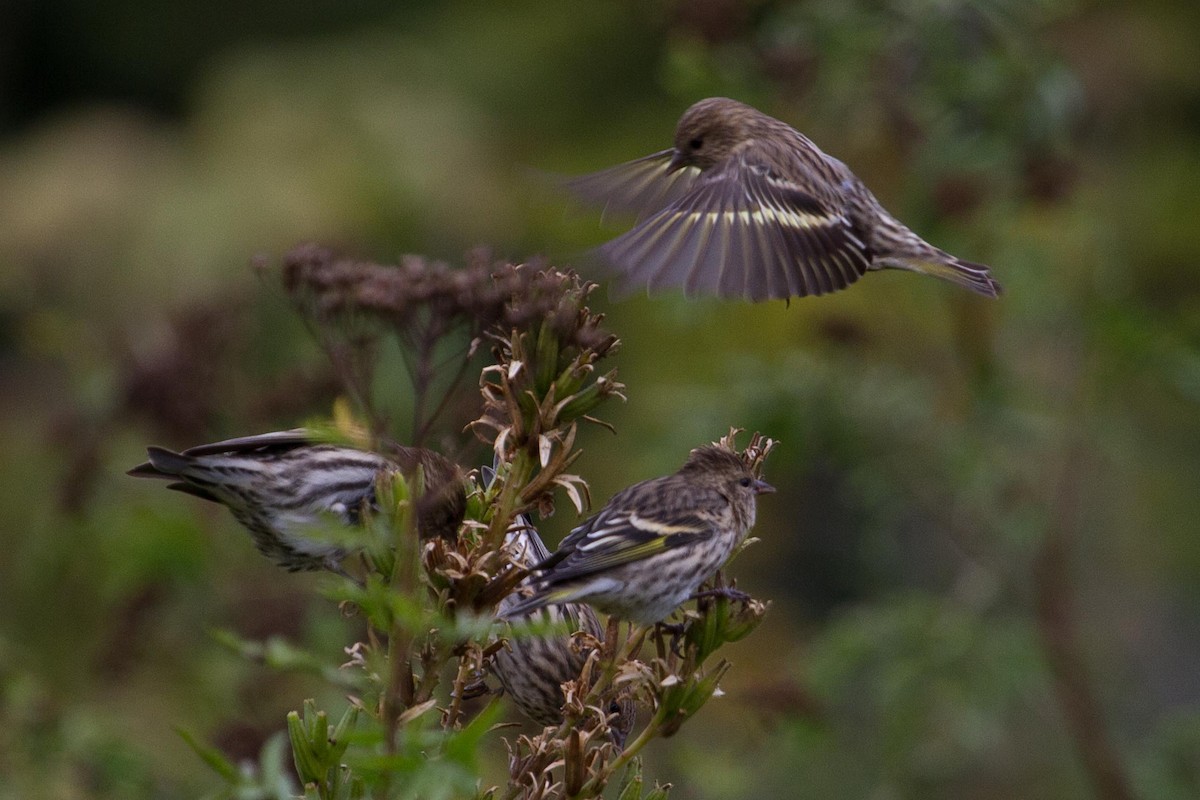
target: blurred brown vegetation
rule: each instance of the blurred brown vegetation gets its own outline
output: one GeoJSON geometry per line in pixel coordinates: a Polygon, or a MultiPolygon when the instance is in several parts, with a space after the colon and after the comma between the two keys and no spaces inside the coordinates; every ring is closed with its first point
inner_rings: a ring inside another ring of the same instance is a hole
{"type": "MultiPolygon", "coordinates": [[[[61,0],[0,8],[0,516],[0,798],[194,797],[213,781],[171,726],[184,726],[238,759],[252,759],[302,698],[330,690],[314,678],[249,665],[208,636],[221,627],[251,638],[279,635],[336,660],[348,623],[315,591],[320,579],[275,571],[226,513],[124,477],[149,442],[176,447],[328,417],[339,383],[287,299],[273,267],[296,242],[317,241],[381,262],[416,252],[461,264],[476,245],[522,260],[542,252],[561,265],[614,231],[546,191],[532,170],[584,172],[666,147],[678,113],[699,97],[729,94],[788,121],[852,167],[902,220],[948,251],[991,264],[1008,293],[991,303],[909,274],[879,274],[834,297],[767,305],[637,298],[607,307],[630,400],[611,417],[618,435],[589,430],[578,465],[600,501],[628,482],[673,470],[681,453],[737,424],[781,439],[767,474],[781,492],[761,504],[757,544],[734,565],[739,584],[776,605],[754,638],[731,648],[735,668],[701,722],[650,749],[648,776],[675,782],[680,797],[1188,798],[1200,787],[1200,297],[1196,257],[1200,161],[1200,9],[1180,0],[1129,5],[1041,0],[739,2],[564,4],[206,3],[204,13],[136,0],[99,5],[61,0]]],[[[397,358],[372,384],[402,439],[413,408],[397,358]]],[[[440,429],[438,444],[470,453],[470,433],[440,429]]],[[[561,512],[543,528],[553,541],[577,520],[561,512]]]]}

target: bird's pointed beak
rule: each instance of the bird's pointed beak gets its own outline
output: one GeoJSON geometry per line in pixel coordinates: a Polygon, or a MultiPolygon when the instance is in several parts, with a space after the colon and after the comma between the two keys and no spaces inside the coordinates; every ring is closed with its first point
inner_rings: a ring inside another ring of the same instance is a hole
{"type": "Polygon", "coordinates": [[[686,166],[686,155],[677,149],[674,150],[671,158],[666,167],[666,173],[669,175],[674,173],[686,166]]]}
{"type": "Polygon", "coordinates": [[[753,485],[754,491],[756,495],[771,493],[775,493],[776,491],[775,487],[760,479],[756,479],[753,485]]]}

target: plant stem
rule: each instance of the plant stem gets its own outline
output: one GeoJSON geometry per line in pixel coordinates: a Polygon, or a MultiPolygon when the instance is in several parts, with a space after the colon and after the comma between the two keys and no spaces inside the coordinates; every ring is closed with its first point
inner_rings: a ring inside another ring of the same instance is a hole
{"type": "Polygon", "coordinates": [[[628,764],[652,739],[656,737],[662,721],[657,714],[655,716],[631,743],[609,764],[604,767],[603,771],[592,777],[584,786],[578,796],[583,797],[593,796],[600,788],[599,776],[604,775],[607,783],[607,777],[616,774],[628,764]]]}
{"type": "Polygon", "coordinates": [[[435,422],[450,405],[450,401],[466,374],[470,364],[469,351],[462,353],[461,361],[458,368],[438,403],[428,416],[414,432],[414,446],[420,446],[424,442],[435,422]]]}
{"type": "MultiPolygon", "coordinates": [[[[385,731],[385,749],[389,756],[396,752],[399,717],[403,710],[412,707],[415,699],[411,661],[413,637],[402,622],[393,617],[388,636],[388,661],[390,668],[382,705],[383,722],[385,731]]],[[[393,522],[393,533],[395,537],[395,554],[389,582],[390,591],[402,597],[417,597],[420,564],[418,539],[411,496],[398,504],[393,522]]],[[[390,784],[390,776],[384,783],[390,784]]]]}
{"type": "Polygon", "coordinates": [[[1082,443],[1076,442],[1070,446],[1063,469],[1052,519],[1034,563],[1037,629],[1053,680],[1052,684],[1061,710],[1097,797],[1103,800],[1133,800],[1134,796],[1122,767],[1120,757],[1107,734],[1102,710],[1089,682],[1086,661],[1079,648],[1074,624],[1069,565],[1071,547],[1077,530],[1084,456],[1082,443]]]}

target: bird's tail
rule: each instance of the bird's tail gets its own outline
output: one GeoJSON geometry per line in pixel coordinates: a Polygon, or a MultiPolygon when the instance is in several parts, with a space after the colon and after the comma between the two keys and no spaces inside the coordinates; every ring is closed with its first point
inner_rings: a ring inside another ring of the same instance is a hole
{"type": "Polygon", "coordinates": [[[190,448],[182,452],[175,452],[165,448],[154,446],[147,447],[148,460],[126,472],[131,476],[137,477],[174,479],[190,477],[197,469],[234,464],[243,472],[255,464],[255,454],[280,453],[313,443],[311,434],[302,429],[289,430],[236,438],[190,448]]]}
{"type": "Polygon", "coordinates": [[[891,268],[906,270],[928,275],[953,283],[984,296],[995,298],[1002,294],[1002,287],[991,275],[990,268],[986,265],[963,260],[928,243],[882,209],[877,208],[878,221],[873,231],[871,244],[876,256],[870,268],[874,269],[891,268]]]}
{"type": "Polygon", "coordinates": [[[263,470],[262,462],[255,458],[234,453],[209,455],[195,455],[199,448],[178,453],[161,447],[151,446],[147,448],[148,461],[128,471],[129,476],[140,477],[180,479],[193,481],[210,486],[235,486],[243,484],[263,470]]]}
{"type": "MultiPolygon", "coordinates": [[[[510,621],[521,619],[548,605],[548,599],[543,595],[536,594],[512,603],[505,603],[503,607],[498,610],[498,617],[503,620],[510,621]]],[[[516,595],[509,595],[505,600],[512,598],[516,595]]]]}
{"type": "Polygon", "coordinates": [[[1002,285],[992,277],[989,266],[963,260],[931,246],[927,245],[919,249],[913,248],[907,253],[893,253],[876,259],[872,265],[873,269],[893,268],[906,270],[932,276],[958,285],[984,296],[996,298],[1003,292],[1002,285]]]}
{"type": "Polygon", "coordinates": [[[139,477],[174,477],[181,476],[193,465],[193,460],[187,456],[161,447],[151,446],[146,449],[150,460],[129,471],[129,474],[139,477]]]}
{"type": "MultiPolygon", "coordinates": [[[[229,504],[231,496],[242,496],[247,486],[255,481],[265,469],[263,462],[252,454],[233,452],[212,452],[213,445],[205,445],[178,452],[155,446],[147,447],[148,460],[126,472],[134,477],[168,479],[174,481],[167,488],[188,493],[207,500],[229,504]]],[[[293,487],[296,495],[319,488],[311,478],[316,472],[310,470],[309,480],[293,487]]],[[[352,474],[342,477],[343,482],[360,476],[352,474]]],[[[369,485],[370,477],[363,480],[369,485]]]]}
{"type": "Polygon", "coordinates": [[[193,465],[193,460],[187,456],[164,448],[151,446],[147,448],[149,460],[129,470],[127,474],[134,477],[165,479],[173,481],[167,488],[215,502],[222,502],[219,497],[207,489],[180,479],[187,477],[183,474],[193,465]]]}
{"type": "Polygon", "coordinates": [[[984,296],[995,298],[999,296],[1003,290],[999,282],[992,277],[988,266],[959,259],[936,249],[933,254],[914,256],[892,257],[883,262],[884,266],[898,268],[925,274],[951,282],[984,296]]]}
{"type": "MultiPolygon", "coordinates": [[[[551,588],[544,586],[538,586],[535,582],[533,594],[514,603],[507,603],[499,609],[498,618],[509,621],[525,618],[539,610],[551,606],[557,606],[562,610],[569,610],[573,601],[577,599],[575,587],[565,587],[551,588]]],[[[595,622],[595,630],[600,630],[599,623],[595,622]]],[[[567,612],[566,617],[571,620],[572,615],[567,612]]],[[[516,596],[510,594],[506,601],[516,596]]]]}

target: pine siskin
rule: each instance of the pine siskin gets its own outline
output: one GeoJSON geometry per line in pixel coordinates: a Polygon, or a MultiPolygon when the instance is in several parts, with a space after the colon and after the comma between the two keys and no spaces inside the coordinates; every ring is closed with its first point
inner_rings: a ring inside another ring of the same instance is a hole
{"type": "Polygon", "coordinates": [[[694,449],[685,464],[672,475],[640,482],[617,493],[600,512],[567,535],[556,553],[533,567],[542,572],[532,580],[533,594],[508,608],[510,618],[550,605],[585,601],[605,613],[643,625],[660,621],[693,595],[699,585],[717,572],[756,521],[756,495],[774,491],[770,485],[755,477],[741,457],[723,446],[715,445],[694,449]]]}
{"type": "MultiPolygon", "coordinates": [[[[512,638],[493,656],[492,669],[505,691],[524,715],[541,725],[554,727],[562,723],[565,698],[561,684],[579,678],[590,651],[576,646],[569,634],[512,638]]],[[[527,621],[541,621],[559,626],[564,623],[570,632],[582,631],[599,641],[604,639],[604,631],[595,613],[586,605],[569,603],[515,615],[508,613],[522,598],[515,592],[503,597],[497,608],[497,617],[511,621],[519,617],[527,621]]],[[[528,568],[549,558],[550,553],[529,518],[522,514],[515,518],[507,533],[504,545],[515,565],[528,568]]],[[[610,729],[618,746],[622,746],[635,721],[636,709],[631,697],[622,694],[610,703],[607,712],[615,716],[610,722],[610,729]]],[[[495,473],[485,466],[482,470],[485,481],[490,483],[495,473]]]]}
{"type": "Polygon", "coordinates": [[[672,148],[600,172],[570,180],[567,185],[586,200],[637,214],[643,218],[632,230],[600,247],[600,255],[620,274],[624,288],[683,288],[687,295],[706,294],[757,301],[826,294],[848,287],[868,271],[889,268],[909,270],[944,279],[986,296],[997,297],[1002,289],[985,265],[964,261],[925,242],[891,215],[846,165],[822,152],[813,142],[786,124],[735,100],[710,97],[689,107],[678,123],[672,148]]]}
{"type": "MultiPolygon", "coordinates": [[[[506,692],[524,715],[541,725],[559,725],[563,719],[564,694],[561,684],[579,678],[590,651],[576,646],[569,634],[508,638],[507,646],[494,653],[492,670],[506,692]]],[[[604,640],[604,631],[594,611],[586,605],[569,603],[515,615],[511,613],[522,598],[515,592],[506,596],[498,605],[497,617],[511,621],[516,617],[560,625],[565,624],[570,632],[583,631],[598,640],[604,640]]],[[[510,550],[514,563],[528,567],[545,560],[551,555],[527,516],[519,515],[509,529],[505,546],[510,550]]],[[[617,745],[622,746],[635,721],[636,713],[632,699],[623,695],[610,702],[607,712],[615,715],[609,725],[617,745]]]]}
{"type": "Polygon", "coordinates": [[[331,517],[345,525],[361,524],[363,512],[376,509],[376,482],[381,475],[399,471],[411,478],[420,467],[424,474],[425,490],[415,505],[417,526],[422,537],[455,537],[465,510],[465,493],[458,466],[431,450],[388,444],[384,455],[345,446],[315,442],[311,433],[298,429],[233,439],[191,448],[180,453],[157,447],[148,447],[148,461],[128,471],[133,476],[175,480],[167,487],[228,506],[237,520],[250,531],[258,550],[289,571],[327,569],[338,571],[345,552],[335,545],[305,536],[331,517]]]}

